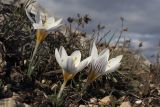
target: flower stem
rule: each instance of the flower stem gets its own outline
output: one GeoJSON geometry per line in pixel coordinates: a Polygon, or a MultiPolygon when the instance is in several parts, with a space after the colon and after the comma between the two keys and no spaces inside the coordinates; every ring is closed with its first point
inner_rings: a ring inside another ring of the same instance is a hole
{"type": "Polygon", "coordinates": [[[33,61],[34,58],[36,54],[40,43],[38,42],[37,41],[32,55],[31,60],[29,64],[28,73],[27,73],[29,77],[30,77],[33,71],[32,67],[33,61]]]}
{"type": "Polygon", "coordinates": [[[60,98],[64,89],[66,85],[67,81],[64,81],[63,84],[62,84],[59,92],[57,98],[58,100],[60,98]]]}

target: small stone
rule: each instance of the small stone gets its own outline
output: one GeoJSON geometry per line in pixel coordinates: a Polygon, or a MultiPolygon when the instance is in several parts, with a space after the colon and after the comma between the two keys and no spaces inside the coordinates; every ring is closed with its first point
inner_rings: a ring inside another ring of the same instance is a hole
{"type": "Polygon", "coordinates": [[[27,64],[27,60],[24,60],[23,64],[24,63],[25,66],[27,64]]]}
{"type": "Polygon", "coordinates": [[[78,87],[79,87],[79,84],[75,85],[78,87]]]}
{"type": "Polygon", "coordinates": [[[90,104],[87,106],[84,107],[100,107],[98,105],[94,104],[90,104]]]}
{"type": "Polygon", "coordinates": [[[90,103],[97,103],[97,99],[95,98],[91,98],[90,101],[90,103]]]}
{"type": "Polygon", "coordinates": [[[43,79],[41,82],[43,84],[47,81],[43,79]]]}
{"type": "Polygon", "coordinates": [[[129,101],[125,102],[124,102],[119,106],[122,107],[131,107],[131,105],[129,101]]]}
{"type": "Polygon", "coordinates": [[[32,66],[31,69],[32,70],[36,67],[32,66]]]}
{"type": "Polygon", "coordinates": [[[17,99],[10,97],[12,98],[8,98],[2,99],[0,101],[0,107],[31,107],[31,106],[24,103],[21,103],[16,100],[17,99]]]}
{"type": "Polygon", "coordinates": [[[81,81],[85,83],[87,82],[87,79],[85,79],[83,80],[81,81]]]}
{"type": "Polygon", "coordinates": [[[105,97],[101,99],[100,98],[99,104],[102,105],[107,105],[111,104],[111,102],[115,99],[111,96],[107,96],[105,97]]]}
{"type": "Polygon", "coordinates": [[[158,90],[158,97],[160,94],[160,90],[158,90]]]}
{"type": "Polygon", "coordinates": [[[79,107],[87,107],[84,105],[79,105],[79,107]]]}
{"type": "Polygon", "coordinates": [[[6,92],[8,90],[8,86],[6,86],[8,85],[4,86],[3,90],[6,92]]]}
{"type": "Polygon", "coordinates": [[[123,102],[125,100],[126,96],[123,96],[118,99],[119,102],[123,102]]]}
{"type": "Polygon", "coordinates": [[[47,83],[50,84],[53,82],[50,80],[48,80],[47,83]]]}
{"type": "Polygon", "coordinates": [[[104,94],[105,94],[106,91],[104,89],[100,89],[100,92],[104,94]]]}
{"type": "Polygon", "coordinates": [[[140,104],[142,103],[142,100],[137,100],[135,103],[139,105],[140,104]]]}
{"type": "Polygon", "coordinates": [[[76,105],[74,104],[69,104],[69,106],[67,107],[76,107],[76,105]]]}
{"type": "Polygon", "coordinates": [[[152,89],[156,87],[155,84],[150,84],[150,88],[152,89]]]}

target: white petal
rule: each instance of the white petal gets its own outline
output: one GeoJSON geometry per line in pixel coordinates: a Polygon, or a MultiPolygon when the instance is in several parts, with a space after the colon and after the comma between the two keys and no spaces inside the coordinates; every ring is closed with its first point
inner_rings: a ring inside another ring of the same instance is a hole
{"type": "Polygon", "coordinates": [[[55,17],[50,17],[46,20],[48,20],[48,23],[53,24],[51,23],[55,23],[55,17]]]}
{"type": "Polygon", "coordinates": [[[101,52],[99,55],[100,56],[105,55],[108,61],[109,57],[109,49],[107,48],[102,51],[101,52]]]}
{"type": "Polygon", "coordinates": [[[42,23],[42,19],[40,10],[38,10],[36,16],[35,14],[35,19],[36,23],[42,23]]]}
{"type": "Polygon", "coordinates": [[[71,73],[76,73],[75,65],[73,60],[71,56],[68,56],[67,61],[66,69],[65,67],[64,69],[65,71],[71,73]]]}
{"type": "Polygon", "coordinates": [[[56,60],[61,67],[62,67],[62,62],[60,56],[60,55],[57,49],[55,49],[55,56],[56,60]]]}
{"type": "Polygon", "coordinates": [[[92,69],[95,73],[96,71],[97,76],[98,75],[104,74],[102,73],[105,72],[105,71],[108,61],[105,55],[101,56],[99,56],[95,61],[94,65],[92,65],[92,69]]]}
{"type": "Polygon", "coordinates": [[[59,19],[58,21],[51,23],[49,24],[51,25],[48,25],[46,30],[51,31],[55,31],[56,30],[61,26],[63,25],[61,23],[62,19],[59,19]]]}
{"type": "Polygon", "coordinates": [[[112,60],[109,60],[105,71],[107,72],[105,73],[110,73],[115,71],[115,70],[119,68],[117,67],[119,67],[121,63],[120,62],[123,56],[121,55],[120,55],[116,57],[111,59],[112,60]]]}
{"type": "Polygon", "coordinates": [[[43,24],[37,23],[33,23],[34,30],[35,29],[43,29],[45,28],[41,25],[43,24]]]}
{"type": "Polygon", "coordinates": [[[78,66],[76,71],[79,72],[83,70],[87,65],[88,67],[88,65],[90,62],[92,57],[91,56],[85,59],[81,62],[80,63],[78,66]]]}
{"type": "Polygon", "coordinates": [[[105,74],[111,73],[117,70],[119,67],[121,63],[117,63],[116,65],[109,67],[107,71],[105,71],[105,74]]]}
{"type": "Polygon", "coordinates": [[[57,30],[58,28],[62,26],[62,24],[61,24],[57,26],[53,26],[51,27],[49,26],[45,28],[48,32],[53,32],[57,30]]]}
{"type": "Polygon", "coordinates": [[[28,11],[28,9],[25,9],[26,14],[29,19],[33,24],[34,22],[34,21],[30,15],[28,11]]]}
{"type": "Polygon", "coordinates": [[[81,55],[80,51],[74,51],[71,55],[72,58],[76,67],[79,65],[81,59],[81,55]]]}
{"type": "Polygon", "coordinates": [[[90,55],[92,56],[92,60],[93,59],[98,57],[98,52],[97,48],[95,44],[95,41],[92,46],[90,55]]]}
{"type": "Polygon", "coordinates": [[[54,25],[57,26],[61,25],[61,23],[63,19],[62,18],[60,19],[56,21],[55,21],[54,25]]]}
{"type": "Polygon", "coordinates": [[[48,26],[53,25],[55,22],[55,18],[53,17],[48,17],[46,20],[45,24],[48,26]]]}
{"type": "Polygon", "coordinates": [[[97,58],[93,59],[92,58],[91,64],[92,62],[92,66],[96,66],[94,65],[100,60],[104,58],[107,64],[109,55],[109,51],[110,50],[106,49],[104,50],[103,50],[97,58]]]}
{"type": "Polygon", "coordinates": [[[62,45],[59,50],[60,55],[61,59],[63,59],[68,56],[66,51],[62,45]]]}
{"type": "Polygon", "coordinates": [[[67,70],[67,61],[69,56],[67,56],[62,59],[61,57],[62,64],[62,68],[65,70],[67,70]]]}

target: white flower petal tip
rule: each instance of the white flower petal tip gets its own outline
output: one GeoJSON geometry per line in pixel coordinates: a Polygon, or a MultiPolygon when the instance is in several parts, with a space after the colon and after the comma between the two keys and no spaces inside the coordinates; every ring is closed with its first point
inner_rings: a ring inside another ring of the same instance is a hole
{"type": "Polygon", "coordinates": [[[61,22],[62,24],[63,18],[61,18],[59,19],[55,22],[57,25],[62,25],[61,22]]]}
{"type": "Polygon", "coordinates": [[[114,58],[117,59],[117,63],[119,61],[120,63],[121,59],[122,61],[123,55],[120,55],[114,58]]]}
{"type": "Polygon", "coordinates": [[[56,60],[60,66],[62,66],[62,62],[60,56],[60,55],[57,49],[55,49],[55,56],[56,60]]]}
{"type": "Polygon", "coordinates": [[[81,60],[81,55],[80,51],[76,51],[71,54],[71,56],[73,61],[74,61],[75,66],[76,68],[79,64],[81,60]]]}
{"type": "Polygon", "coordinates": [[[88,67],[88,65],[90,62],[92,58],[91,56],[85,59],[81,62],[80,63],[78,67],[77,68],[77,72],[82,71],[87,65],[88,67]]]}
{"type": "Polygon", "coordinates": [[[66,51],[62,45],[59,50],[60,55],[62,58],[63,59],[68,56],[66,51]]]}
{"type": "Polygon", "coordinates": [[[90,54],[91,54],[92,58],[93,59],[98,57],[98,52],[95,42],[93,42],[90,54]]]}
{"type": "Polygon", "coordinates": [[[116,71],[121,64],[121,62],[120,62],[122,59],[123,55],[120,55],[116,57],[109,60],[108,61],[109,57],[109,54],[110,52],[108,48],[107,48],[100,52],[100,53],[96,58],[93,52],[93,50],[96,50],[97,49],[95,45],[95,42],[92,47],[91,56],[92,57],[91,64],[91,68],[90,70],[88,79],[91,79],[87,81],[92,81],[94,80],[98,77],[102,75],[110,73],[116,71]]]}

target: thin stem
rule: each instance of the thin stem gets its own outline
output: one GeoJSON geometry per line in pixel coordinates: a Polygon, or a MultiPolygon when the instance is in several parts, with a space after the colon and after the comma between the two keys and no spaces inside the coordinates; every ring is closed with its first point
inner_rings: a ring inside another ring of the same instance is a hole
{"type": "Polygon", "coordinates": [[[115,31],[109,40],[107,45],[108,45],[109,47],[110,43],[115,35],[115,31]]]}
{"type": "Polygon", "coordinates": [[[103,39],[107,39],[106,38],[111,31],[110,29],[106,34],[103,35],[103,37],[101,37],[97,44],[99,44],[103,39]]]}
{"type": "Polygon", "coordinates": [[[62,84],[59,92],[57,98],[58,100],[60,98],[64,89],[66,85],[67,81],[64,81],[63,84],[62,84]]]}
{"type": "Polygon", "coordinates": [[[115,45],[115,49],[116,48],[119,42],[123,32],[123,21],[122,19],[121,31],[117,41],[115,45]]]}
{"type": "Polygon", "coordinates": [[[33,61],[34,58],[36,54],[40,43],[38,42],[37,41],[33,52],[29,66],[28,71],[28,73],[27,73],[29,77],[30,77],[33,71],[32,67],[33,61]]]}

